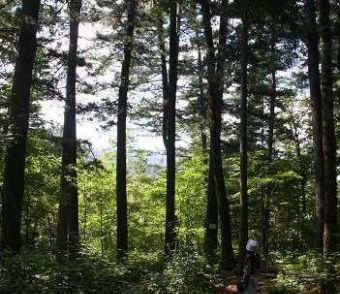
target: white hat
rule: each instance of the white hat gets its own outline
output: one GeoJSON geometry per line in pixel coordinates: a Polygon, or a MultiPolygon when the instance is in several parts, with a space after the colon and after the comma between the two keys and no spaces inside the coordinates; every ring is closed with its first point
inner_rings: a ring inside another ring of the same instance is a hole
{"type": "Polygon", "coordinates": [[[250,239],[250,241],[249,239],[246,246],[246,250],[249,251],[254,252],[256,251],[259,244],[258,241],[250,239]]]}

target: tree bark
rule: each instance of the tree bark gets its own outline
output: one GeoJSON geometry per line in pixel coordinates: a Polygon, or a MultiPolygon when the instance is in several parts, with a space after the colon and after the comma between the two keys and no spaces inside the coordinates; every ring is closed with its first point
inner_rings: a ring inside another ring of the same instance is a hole
{"type": "Polygon", "coordinates": [[[320,84],[319,61],[319,38],[316,25],[316,9],[315,0],[305,0],[305,7],[307,19],[307,36],[308,62],[308,74],[310,90],[310,102],[312,111],[313,131],[313,142],[314,148],[313,152],[314,160],[314,170],[315,192],[315,214],[316,218],[315,225],[315,247],[322,251],[323,247],[323,234],[324,212],[324,161],[323,157],[322,134],[322,101],[320,84]]]}
{"type": "Polygon", "coordinates": [[[179,21],[177,10],[178,5],[176,0],[170,0],[170,20],[169,37],[170,41],[169,56],[169,67],[168,90],[168,98],[165,103],[167,106],[167,113],[166,117],[167,121],[167,141],[166,145],[167,155],[167,182],[166,205],[165,237],[165,251],[167,255],[171,255],[171,252],[175,249],[176,243],[176,226],[175,203],[176,154],[175,146],[176,124],[176,98],[178,74],[179,37],[178,33],[179,21]]]}
{"type": "Polygon", "coordinates": [[[247,13],[245,11],[242,21],[241,51],[241,98],[240,121],[240,225],[239,248],[239,268],[242,269],[245,257],[246,249],[245,249],[248,239],[248,196],[247,192],[248,188],[248,147],[247,124],[247,115],[248,107],[247,103],[248,91],[248,73],[247,69],[248,65],[248,38],[249,23],[247,13]]]}
{"type": "Polygon", "coordinates": [[[198,44],[198,79],[199,95],[200,117],[200,121],[201,143],[202,151],[204,158],[205,165],[207,162],[208,140],[206,132],[207,112],[207,97],[204,90],[203,78],[204,76],[204,67],[202,58],[202,54],[200,46],[198,44]]]}
{"type": "Polygon", "coordinates": [[[128,248],[128,231],[127,208],[126,172],[127,174],[126,165],[126,130],[127,108],[128,106],[127,99],[130,75],[131,59],[133,47],[133,40],[135,24],[136,6],[136,0],[128,0],[128,15],[124,48],[124,58],[121,71],[121,80],[119,89],[118,110],[117,139],[117,155],[116,178],[117,222],[117,256],[118,260],[122,260],[126,255],[128,248]]]}
{"type": "Polygon", "coordinates": [[[170,257],[176,246],[176,226],[175,203],[175,174],[176,172],[175,137],[176,128],[175,128],[177,80],[178,73],[178,60],[179,48],[178,27],[179,21],[177,13],[177,4],[175,0],[170,3],[170,26],[169,30],[170,36],[170,45],[169,68],[169,72],[167,65],[167,57],[164,40],[163,20],[161,15],[159,15],[158,24],[158,41],[161,54],[162,83],[163,95],[163,123],[162,134],[167,156],[167,172],[166,207],[165,234],[165,252],[170,257]]]}
{"type": "Polygon", "coordinates": [[[215,184],[213,170],[213,164],[211,148],[208,155],[208,139],[205,133],[205,121],[208,120],[207,111],[207,98],[204,92],[203,78],[204,74],[204,68],[203,64],[201,48],[198,46],[198,54],[199,82],[200,97],[201,119],[202,119],[201,126],[201,133],[202,149],[204,156],[204,164],[208,165],[208,172],[206,176],[207,188],[207,204],[206,209],[205,228],[206,226],[205,235],[205,253],[211,260],[215,255],[218,244],[218,207],[216,195],[215,190],[215,184]]]}
{"type": "MultiPolygon", "coordinates": [[[[274,138],[275,118],[275,107],[276,103],[277,91],[276,87],[277,87],[276,75],[276,71],[275,64],[271,74],[272,78],[272,92],[270,96],[270,103],[269,107],[270,111],[269,116],[269,121],[268,142],[268,158],[269,162],[271,162],[273,158],[273,148],[274,138]]],[[[274,47],[275,45],[274,44],[272,50],[275,51],[274,47]]]]}
{"type": "Polygon", "coordinates": [[[319,0],[320,20],[321,52],[321,85],[322,107],[322,119],[323,141],[324,174],[325,184],[325,204],[323,250],[324,254],[336,250],[337,238],[336,236],[338,231],[337,226],[337,184],[336,179],[337,175],[336,170],[336,144],[334,120],[334,107],[332,69],[332,38],[330,26],[330,5],[329,0],[319,0]]]}
{"type": "MultiPolygon", "coordinates": [[[[268,124],[269,128],[268,133],[268,139],[267,143],[268,151],[267,155],[268,163],[271,164],[273,159],[273,146],[274,140],[275,118],[275,109],[277,93],[276,67],[275,54],[275,40],[274,35],[272,39],[271,49],[273,62],[272,67],[271,75],[272,81],[272,86],[269,104],[269,120],[268,124]]],[[[269,239],[270,217],[270,213],[271,209],[270,204],[270,200],[272,196],[273,186],[269,184],[266,190],[263,201],[263,218],[262,237],[263,253],[266,258],[269,252],[269,239]]]]}
{"type": "Polygon", "coordinates": [[[79,235],[78,206],[78,198],[77,175],[76,167],[77,161],[77,147],[76,124],[76,83],[77,55],[79,28],[79,21],[81,5],[81,0],[74,0],[69,3],[70,15],[70,40],[68,58],[67,80],[66,89],[67,89],[65,107],[64,119],[62,159],[61,182],[61,196],[59,205],[57,231],[57,244],[58,256],[61,258],[68,253],[73,257],[79,250],[79,244],[80,240],[79,235]]]}
{"type": "Polygon", "coordinates": [[[33,65],[35,60],[37,44],[36,43],[36,36],[39,16],[40,0],[28,0],[22,2],[22,18],[20,26],[19,42],[18,47],[18,56],[16,62],[12,89],[11,93],[9,110],[10,138],[7,146],[5,163],[5,167],[2,196],[2,223],[1,248],[10,250],[19,253],[21,245],[20,239],[21,227],[22,205],[24,189],[24,182],[26,151],[27,137],[29,122],[30,93],[32,84],[32,77],[33,65]]]}
{"type": "Polygon", "coordinates": [[[205,252],[209,258],[213,258],[216,252],[218,244],[218,204],[216,194],[214,174],[213,167],[213,154],[210,148],[209,154],[208,183],[207,196],[206,219],[205,244],[205,252]]]}
{"type": "Polygon", "coordinates": [[[163,20],[162,15],[159,15],[158,22],[158,45],[160,50],[161,64],[162,79],[163,103],[163,113],[162,130],[162,134],[163,142],[166,149],[167,143],[167,131],[168,133],[167,127],[168,121],[167,117],[168,97],[168,76],[167,61],[167,57],[165,45],[164,40],[165,39],[164,35],[163,20]]]}
{"type": "Polygon", "coordinates": [[[306,214],[307,210],[306,197],[306,192],[307,178],[304,164],[303,163],[301,156],[301,149],[299,135],[298,131],[299,127],[296,122],[293,113],[293,111],[291,111],[291,123],[294,137],[295,147],[295,153],[298,160],[299,169],[300,177],[301,175],[300,188],[300,192],[298,196],[296,206],[297,204],[298,211],[297,209],[298,212],[301,216],[301,222],[303,225],[304,221],[304,218],[306,214]],[[301,211],[300,208],[300,199],[301,201],[301,211]]]}
{"type": "Polygon", "coordinates": [[[208,121],[207,108],[207,98],[204,89],[203,79],[204,75],[204,67],[202,57],[202,51],[200,46],[198,44],[198,62],[199,78],[198,76],[200,107],[201,122],[200,129],[201,127],[201,132],[202,152],[204,156],[204,164],[208,166],[208,172],[205,177],[207,185],[207,201],[205,223],[205,253],[211,260],[215,255],[218,243],[218,208],[216,195],[215,190],[215,184],[213,170],[213,164],[211,151],[210,149],[208,155],[208,140],[207,136],[205,132],[206,124],[207,119],[208,121]]]}
{"type": "Polygon", "coordinates": [[[201,4],[205,36],[207,48],[208,72],[208,98],[209,112],[210,134],[210,140],[211,158],[212,162],[211,167],[213,171],[215,186],[215,190],[217,198],[221,232],[221,267],[232,267],[234,263],[234,258],[231,240],[230,213],[229,202],[226,196],[226,189],[225,185],[221,151],[222,110],[223,106],[223,96],[225,69],[227,26],[228,26],[227,15],[228,0],[223,0],[221,4],[221,15],[219,33],[219,40],[217,56],[215,56],[215,49],[213,39],[213,34],[211,24],[211,4],[209,0],[200,0],[201,4]]]}

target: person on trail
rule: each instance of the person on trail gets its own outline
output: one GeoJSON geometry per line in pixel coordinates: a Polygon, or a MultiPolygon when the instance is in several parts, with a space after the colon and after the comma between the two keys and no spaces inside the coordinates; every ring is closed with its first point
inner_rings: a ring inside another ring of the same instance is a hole
{"type": "Polygon", "coordinates": [[[258,270],[260,266],[260,261],[259,256],[257,253],[257,249],[259,245],[258,241],[250,239],[247,243],[246,248],[246,254],[243,267],[241,280],[238,282],[237,287],[238,291],[242,292],[247,291],[246,293],[256,293],[256,288],[257,280],[256,275],[258,270]]]}

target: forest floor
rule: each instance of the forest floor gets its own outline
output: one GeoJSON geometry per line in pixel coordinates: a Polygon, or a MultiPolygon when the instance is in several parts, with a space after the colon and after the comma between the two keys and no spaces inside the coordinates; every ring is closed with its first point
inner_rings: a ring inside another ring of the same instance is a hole
{"type": "MultiPolygon", "coordinates": [[[[242,292],[242,293],[253,294],[267,294],[274,293],[268,289],[274,289],[276,282],[276,275],[267,273],[262,273],[257,275],[257,284],[256,291],[247,289],[246,291],[242,292]]],[[[220,293],[241,293],[241,292],[238,291],[236,286],[238,278],[236,276],[232,281],[231,283],[224,287],[218,287],[217,290],[220,293]]]]}
{"type": "Polygon", "coordinates": [[[257,293],[258,294],[269,294],[268,291],[268,289],[272,289],[274,285],[275,287],[276,281],[276,276],[275,276],[271,274],[261,274],[258,276],[257,293]]]}

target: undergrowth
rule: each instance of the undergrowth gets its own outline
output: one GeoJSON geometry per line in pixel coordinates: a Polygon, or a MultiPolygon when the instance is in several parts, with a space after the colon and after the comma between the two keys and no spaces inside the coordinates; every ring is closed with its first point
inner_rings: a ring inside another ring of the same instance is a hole
{"type": "Polygon", "coordinates": [[[167,263],[161,253],[146,254],[131,252],[125,262],[120,264],[107,258],[89,254],[83,254],[74,260],[59,265],[52,254],[35,251],[28,253],[24,252],[19,256],[2,255],[0,265],[0,293],[7,294],[15,294],[20,293],[29,294],[33,293],[56,294],[88,294],[98,293],[102,294],[127,293],[141,294],[162,293],[166,294],[175,293],[190,293],[194,294],[205,293],[214,293],[211,280],[218,282],[220,278],[215,267],[210,267],[202,256],[194,252],[179,252],[167,263]]]}
{"type": "Polygon", "coordinates": [[[273,253],[272,259],[276,260],[275,264],[278,272],[276,288],[273,290],[267,292],[281,294],[287,294],[310,293],[310,289],[319,289],[317,293],[332,294],[340,294],[340,254],[334,254],[325,257],[314,251],[308,251],[307,253],[302,255],[297,252],[273,253]]]}

